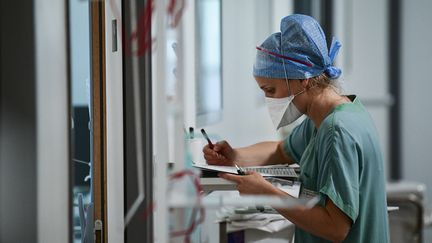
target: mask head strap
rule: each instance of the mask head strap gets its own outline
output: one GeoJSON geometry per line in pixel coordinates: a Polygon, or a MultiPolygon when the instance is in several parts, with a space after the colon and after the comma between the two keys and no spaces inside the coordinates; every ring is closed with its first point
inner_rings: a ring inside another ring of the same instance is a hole
{"type": "MultiPolygon", "coordinates": [[[[291,91],[287,76],[287,72],[286,70],[284,58],[281,58],[282,60],[284,70],[285,78],[289,93],[291,94],[291,91]]],[[[301,91],[294,95],[293,93],[294,98],[295,97],[298,95],[299,95],[306,91],[306,87],[305,89],[301,91]]],[[[281,46],[280,51],[283,56],[283,50],[282,46],[281,46]]],[[[281,43],[280,45],[282,45],[282,35],[280,37],[280,43],[281,43]]]]}
{"type": "MultiPolygon", "coordinates": [[[[285,64],[284,58],[280,58],[282,59],[283,66],[285,77],[286,82],[290,95],[291,93],[290,86],[288,82],[287,73],[286,69],[285,64]]],[[[282,33],[280,36],[280,51],[283,56],[284,54],[283,55],[282,41],[282,33]]]]}

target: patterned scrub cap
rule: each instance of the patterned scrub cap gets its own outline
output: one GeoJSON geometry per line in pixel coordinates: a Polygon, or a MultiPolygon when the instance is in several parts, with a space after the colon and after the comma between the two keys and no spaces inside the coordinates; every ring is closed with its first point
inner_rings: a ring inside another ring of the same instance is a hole
{"type": "Polygon", "coordinates": [[[325,72],[330,79],[337,79],[341,74],[341,70],[333,65],[334,60],[342,44],[334,37],[329,51],[327,49],[327,45],[324,33],[318,22],[313,18],[306,15],[295,14],[282,18],[280,27],[281,31],[270,35],[257,49],[256,60],[253,69],[253,75],[259,77],[297,79],[305,79],[317,76],[325,72]]]}

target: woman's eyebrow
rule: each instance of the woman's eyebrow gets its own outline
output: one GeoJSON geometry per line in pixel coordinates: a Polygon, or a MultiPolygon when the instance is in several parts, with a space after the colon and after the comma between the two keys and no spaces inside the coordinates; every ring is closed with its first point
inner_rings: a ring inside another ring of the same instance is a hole
{"type": "Polygon", "coordinates": [[[273,87],[268,85],[263,85],[259,87],[262,89],[270,88],[274,88],[273,87]]]}

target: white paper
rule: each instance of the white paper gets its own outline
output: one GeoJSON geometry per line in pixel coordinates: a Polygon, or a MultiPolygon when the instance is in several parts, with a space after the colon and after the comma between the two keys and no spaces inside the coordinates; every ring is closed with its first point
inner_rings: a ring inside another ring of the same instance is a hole
{"type": "MultiPolygon", "coordinates": [[[[298,177],[298,175],[290,173],[286,174],[282,174],[276,173],[276,170],[285,169],[291,171],[289,172],[294,172],[294,167],[293,167],[286,165],[273,165],[269,166],[261,166],[245,167],[241,167],[246,171],[251,170],[253,171],[259,169],[268,169],[270,172],[273,168],[275,171],[275,173],[269,173],[259,172],[262,176],[269,177],[275,177],[273,176],[282,177],[298,177]]],[[[237,170],[235,167],[231,166],[222,166],[203,164],[198,164],[196,163],[192,165],[197,168],[214,171],[230,173],[234,174],[238,174],[237,170]]]]}

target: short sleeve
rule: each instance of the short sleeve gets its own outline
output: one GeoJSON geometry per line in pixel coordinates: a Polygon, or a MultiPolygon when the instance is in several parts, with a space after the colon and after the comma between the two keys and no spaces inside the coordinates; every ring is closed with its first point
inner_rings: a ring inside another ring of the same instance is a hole
{"type": "Polygon", "coordinates": [[[319,152],[320,172],[317,181],[319,192],[327,197],[355,223],[359,213],[359,175],[360,171],[359,160],[359,155],[361,154],[361,150],[353,137],[343,128],[336,126],[333,128],[329,128],[326,135],[322,136],[321,147],[319,152]]]}
{"type": "Polygon", "coordinates": [[[312,121],[307,117],[302,123],[295,127],[288,137],[284,140],[283,144],[284,152],[292,158],[295,162],[300,164],[301,157],[309,142],[311,138],[314,131],[315,127],[312,121]]]}

